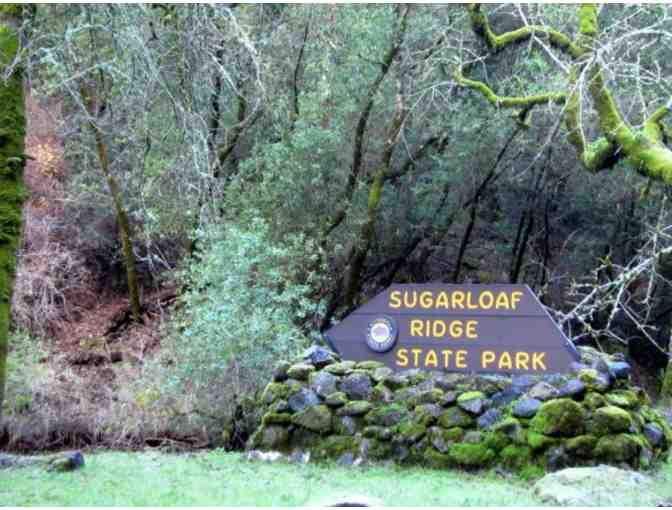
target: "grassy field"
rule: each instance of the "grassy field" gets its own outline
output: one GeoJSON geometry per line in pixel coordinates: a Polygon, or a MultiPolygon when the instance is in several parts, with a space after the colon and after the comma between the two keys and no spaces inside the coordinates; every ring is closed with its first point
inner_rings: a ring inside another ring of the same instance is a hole
{"type": "MultiPolygon", "coordinates": [[[[379,466],[369,467],[343,467],[332,464],[300,464],[248,462],[242,454],[214,451],[199,454],[174,455],[151,452],[101,452],[86,455],[86,467],[74,473],[48,473],[37,466],[0,470],[0,505],[17,506],[192,506],[296,506],[328,504],[346,496],[357,495],[378,498],[390,506],[526,506],[543,504],[532,494],[530,482],[488,474],[477,474],[379,466]]],[[[623,494],[611,504],[626,505],[649,505],[672,498],[672,465],[668,464],[655,475],[656,484],[652,494],[623,494]]]]}

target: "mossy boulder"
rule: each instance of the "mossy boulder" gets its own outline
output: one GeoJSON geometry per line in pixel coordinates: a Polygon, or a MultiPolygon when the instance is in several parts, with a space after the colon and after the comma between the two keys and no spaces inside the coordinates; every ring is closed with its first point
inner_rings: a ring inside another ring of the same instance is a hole
{"type": "Polygon", "coordinates": [[[384,363],[379,361],[367,360],[356,363],[355,367],[356,369],[371,370],[379,369],[385,367],[384,363]]]}
{"type": "Polygon", "coordinates": [[[436,404],[440,403],[443,397],[444,392],[438,388],[428,389],[429,390],[420,391],[416,394],[412,396],[408,399],[404,399],[409,407],[414,407],[423,404],[436,404]]]}
{"type": "Polygon", "coordinates": [[[327,365],[323,370],[331,374],[341,376],[345,375],[351,372],[355,367],[356,363],[353,361],[343,361],[327,365]]]}
{"type": "Polygon", "coordinates": [[[472,426],[475,422],[473,417],[458,407],[452,407],[443,412],[438,421],[439,425],[447,429],[456,427],[467,428],[472,426]]]}
{"type": "Polygon", "coordinates": [[[491,431],[495,433],[502,434],[515,444],[522,445],[527,444],[527,434],[520,421],[520,420],[510,417],[499,422],[492,427],[491,431]]]}
{"type": "Polygon", "coordinates": [[[280,399],[286,399],[289,394],[291,390],[290,386],[284,383],[276,382],[270,382],[265,388],[260,398],[260,402],[264,405],[268,405],[280,399]]]}
{"type": "Polygon", "coordinates": [[[294,379],[301,381],[306,381],[309,379],[309,375],[316,369],[313,365],[305,363],[298,363],[288,367],[287,374],[289,378],[294,379]]]}
{"type": "Polygon", "coordinates": [[[598,439],[595,435],[587,434],[571,438],[566,441],[565,444],[567,451],[571,454],[581,458],[592,458],[598,439]]]}
{"type": "Polygon", "coordinates": [[[382,406],[376,407],[365,416],[365,420],[367,424],[388,427],[393,426],[397,424],[408,417],[409,413],[408,409],[404,405],[397,403],[392,403],[382,406]]]}
{"type": "Polygon", "coordinates": [[[374,382],[380,383],[395,372],[389,367],[380,367],[373,370],[371,376],[374,382]]]}
{"type": "Polygon", "coordinates": [[[512,470],[519,471],[531,462],[532,456],[532,450],[529,446],[523,445],[517,445],[511,444],[502,449],[499,455],[500,460],[503,466],[512,470]]]}
{"type": "Polygon", "coordinates": [[[582,433],[584,429],[585,414],[581,405],[570,399],[565,398],[546,401],[540,408],[530,423],[530,429],[535,432],[549,436],[560,437],[570,437],[578,435],[582,433]]]}
{"type": "Polygon", "coordinates": [[[320,397],[324,398],[336,392],[337,390],[338,377],[325,371],[322,370],[317,372],[313,372],[309,374],[309,380],[310,388],[320,397]]]}
{"type": "Polygon", "coordinates": [[[264,415],[262,419],[262,425],[266,425],[277,424],[282,425],[291,423],[292,419],[292,415],[289,413],[281,413],[269,412],[264,415]]]}
{"type": "Polygon", "coordinates": [[[411,420],[408,420],[401,423],[395,427],[396,437],[402,442],[409,444],[419,441],[425,434],[427,429],[423,424],[415,422],[411,420]]]}
{"type": "Polygon", "coordinates": [[[632,425],[632,418],[628,412],[616,406],[608,405],[597,409],[593,415],[591,430],[595,434],[599,436],[629,431],[632,425]]]}
{"type": "Polygon", "coordinates": [[[639,399],[637,395],[634,391],[630,390],[614,390],[606,395],[606,401],[611,405],[620,407],[628,409],[633,409],[638,408],[640,404],[639,399]]]}
{"type": "Polygon", "coordinates": [[[319,458],[329,458],[333,459],[338,458],[347,453],[356,454],[358,453],[360,446],[360,440],[354,436],[332,435],[322,439],[317,448],[313,449],[316,454],[319,458]]]}
{"type": "Polygon", "coordinates": [[[332,421],[332,429],[335,434],[340,435],[346,435],[353,436],[363,427],[363,421],[361,417],[347,416],[333,416],[332,421]]]}
{"type": "Polygon", "coordinates": [[[289,433],[286,427],[278,425],[272,425],[268,426],[263,426],[258,429],[252,437],[252,443],[255,447],[268,450],[279,450],[283,449],[287,446],[289,438],[289,433]]]}
{"type": "Polygon", "coordinates": [[[330,431],[332,426],[332,413],[326,405],[316,405],[307,408],[292,416],[292,422],[297,425],[317,433],[326,433],[330,431]]]}
{"type": "Polygon", "coordinates": [[[462,467],[478,468],[487,467],[495,458],[497,454],[482,444],[478,444],[458,443],[451,446],[448,453],[449,458],[456,464],[462,467]]]}
{"type": "Polygon", "coordinates": [[[326,405],[333,407],[340,407],[345,405],[348,401],[346,394],[342,392],[334,392],[326,397],[324,401],[326,405]]]}
{"type": "Polygon", "coordinates": [[[426,448],[423,455],[424,464],[428,467],[435,469],[445,469],[453,467],[455,463],[452,459],[447,453],[438,451],[433,448],[426,448]]]}
{"type": "Polygon", "coordinates": [[[433,425],[444,411],[441,407],[435,404],[423,404],[415,407],[413,412],[414,420],[426,426],[433,425]]]}
{"type": "Polygon", "coordinates": [[[597,457],[608,462],[629,462],[638,457],[641,446],[641,442],[635,437],[629,434],[615,434],[601,437],[598,441],[594,452],[597,457]]]}
{"type": "Polygon", "coordinates": [[[544,450],[552,446],[559,444],[560,440],[559,438],[552,437],[536,432],[530,429],[527,434],[527,442],[530,447],[535,451],[544,450]]]}
{"type": "Polygon", "coordinates": [[[457,405],[462,409],[473,415],[481,415],[485,409],[487,400],[485,394],[479,391],[470,391],[460,395],[457,400],[457,405]]]}
{"type": "Polygon", "coordinates": [[[446,430],[439,427],[431,427],[427,433],[428,440],[435,449],[442,453],[447,453],[451,445],[461,441],[464,437],[464,431],[462,428],[456,427],[446,430]]]}
{"type": "Polygon", "coordinates": [[[605,397],[599,393],[595,392],[589,392],[584,398],[583,403],[584,407],[585,407],[589,410],[595,410],[606,405],[607,402],[605,397]]]}
{"type": "Polygon", "coordinates": [[[339,416],[359,416],[364,415],[369,412],[372,408],[372,404],[370,402],[362,400],[352,401],[348,402],[342,407],[337,410],[336,413],[339,416]]]}
{"type": "Polygon", "coordinates": [[[340,381],[340,391],[345,392],[349,399],[358,400],[367,400],[371,394],[372,388],[371,380],[368,374],[364,372],[352,372],[340,381]]]}
{"type": "Polygon", "coordinates": [[[591,368],[581,370],[578,375],[579,380],[584,384],[589,391],[595,391],[603,393],[610,388],[610,384],[609,377],[595,369],[591,368]]]}

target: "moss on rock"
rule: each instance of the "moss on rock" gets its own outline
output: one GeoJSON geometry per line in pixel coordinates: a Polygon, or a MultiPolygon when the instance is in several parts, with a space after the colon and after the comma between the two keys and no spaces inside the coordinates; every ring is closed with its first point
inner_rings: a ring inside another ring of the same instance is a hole
{"type": "Polygon", "coordinates": [[[499,455],[499,457],[503,466],[511,470],[519,471],[530,463],[532,456],[532,449],[528,446],[517,445],[511,444],[502,449],[499,455]]]}
{"type": "Polygon", "coordinates": [[[348,402],[342,407],[336,411],[337,416],[359,416],[364,415],[369,412],[372,408],[372,404],[370,402],[362,400],[356,400],[348,402]]]}
{"type": "Polygon", "coordinates": [[[618,434],[601,437],[598,441],[594,453],[600,459],[610,462],[630,462],[639,456],[641,445],[637,438],[629,434],[618,434]]]}
{"type": "Polygon", "coordinates": [[[580,404],[570,399],[564,398],[547,401],[544,403],[530,423],[530,429],[535,432],[549,436],[562,437],[570,437],[578,435],[582,433],[584,429],[585,414],[580,404]]]}
{"type": "Polygon", "coordinates": [[[623,432],[627,432],[630,428],[632,424],[632,419],[629,413],[619,407],[609,405],[596,410],[593,417],[591,429],[593,433],[599,436],[615,433],[623,432]]]}
{"type": "Polygon", "coordinates": [[[609,404],[620,407],[628,409],[633,409],[637,408],[640,404],[639,399],[635,391],[629,390],[615,390],[605,395],[606,399],[609,404]]]}
{"type": "Polygon", "coordinates": [[[433,448],[426,448],[423,454],[423,457],[425,465],[431,468],[438,469],[446,469],[454,466],[454,462],[448,454],[439,452],[433,448]]]}
{"type": "Polygon", "coordinates": [[[478,468],[485,467],[491,463],[496,457],[495,452],[489,449],[483,444],[478,444],[458,443],[451,446],[448,453],[449,458],[456,464],[463,467],[467,467],[478,468]]]}
{"type": "Polygon", "coordinates": [[[388,427],[393,426],[397,424],[408,417],[409,413],[408,409],[403,405],[399,403],[392,403],[375,408],[365,416],[366,423],[372,425],[378,425],[388,427]]]}
{"type": "Polygon", "coordinates": [[[439,425],[447,429],[458,427],[465,428],[473,426],[475,422],[473,418],[468,414],[457,407],[448,408],[440,417],[438,421],[439,425]]]}
{"type": "Polygon", "coordinates": [[[330,431],[332,426],[332,413],[326,405],[317,405],[308,407],[292,416],[292,421],[294,424],[315,432],[322,433],[326,433],[330,431]]]}
{"type": "Polygon", "coordinates": [[[595,435],[587,434],[571,438],[566,441],[565,444],[567,451],[571,454],[581,458],[592,458],[598,439],[595,435]]]}

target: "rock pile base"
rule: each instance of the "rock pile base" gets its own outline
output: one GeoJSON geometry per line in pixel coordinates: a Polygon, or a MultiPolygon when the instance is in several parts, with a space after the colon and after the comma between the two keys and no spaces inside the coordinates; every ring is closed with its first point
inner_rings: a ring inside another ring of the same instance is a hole
{"type": "Polygon", "coordinates": [[[630,366],[621,359],[603,354],[591,348],[579,348],[582,358],[567,375],[475,375],[414,370],[395,372],[376,361],[343,361],[336,354],[319,347],[311,347],[296,363],[280,362],[258,403],[264,413],[261,422],[247,448],[265,451],[277,451],[292,455],[309,452],[311,459],[334,459],[346,464],[375,460],[390,460],[439,468],[480,468],[496,466],[533,475],[566,467],[605,464],[638,469],[647,469],[666,457],[672,442],[672,430],[663,416],[652,408],[646,392],[630,383],[630,366]]]}

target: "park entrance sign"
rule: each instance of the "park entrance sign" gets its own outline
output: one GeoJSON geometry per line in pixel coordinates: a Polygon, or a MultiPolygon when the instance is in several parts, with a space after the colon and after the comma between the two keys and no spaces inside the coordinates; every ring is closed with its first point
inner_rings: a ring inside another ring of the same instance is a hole
{"type": "Polygon", "coordinates": [[[406,285],[393,285],[325,332],[326,339],[345,359],[358,361],[371,360],[379,361],[396,370],[414,368],[461,372],[502,373],[563,373],[568,371],[572,362],[579,360],[579,355],[573,345],[555,323],[529,287],[521,285],[475,285],[410,284],[406,285]]]}

